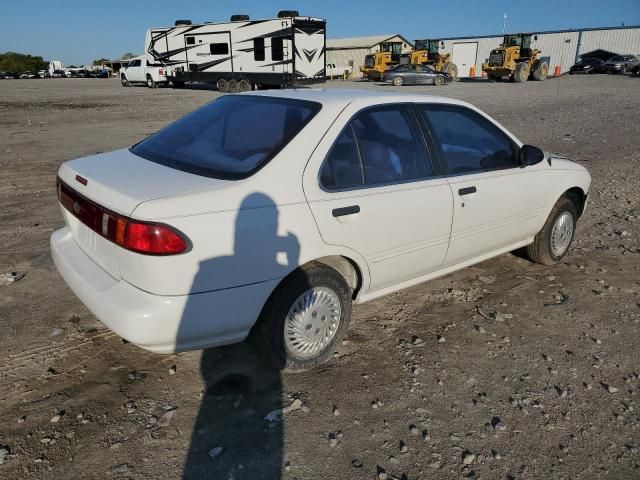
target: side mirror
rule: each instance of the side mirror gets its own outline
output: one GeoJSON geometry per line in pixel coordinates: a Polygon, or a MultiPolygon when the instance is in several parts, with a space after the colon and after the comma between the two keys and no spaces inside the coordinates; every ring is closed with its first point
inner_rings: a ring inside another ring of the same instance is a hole
{"type": "Polygon", "coordinates": [[[537,147],[529,145],[523,145],[520,151],[519,159],[521,167],[530,166],[539,163],[544,160],[544,152],[537,147]]]}

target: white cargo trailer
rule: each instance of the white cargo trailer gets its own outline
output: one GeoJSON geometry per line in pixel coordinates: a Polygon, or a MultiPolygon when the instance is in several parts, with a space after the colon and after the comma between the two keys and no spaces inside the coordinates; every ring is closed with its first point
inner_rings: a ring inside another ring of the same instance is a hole
{"type": "Polygon", "coordinates": [[[325,82],[326,21],[320,18],[302,17],[296,12],[279,12],[277,19],[250,20],[246,15],[235,15],[227,23],[207,23],[195,25],[183,20],[177,21],[175,27],[153,28],[146,32],[145,51],[156,60],[167,67],[168,76],[175,88],[182,88],[185,82],[196,81],[216,84],[222,92],[244,91],[259,87],[274,87],[325,82]]]}

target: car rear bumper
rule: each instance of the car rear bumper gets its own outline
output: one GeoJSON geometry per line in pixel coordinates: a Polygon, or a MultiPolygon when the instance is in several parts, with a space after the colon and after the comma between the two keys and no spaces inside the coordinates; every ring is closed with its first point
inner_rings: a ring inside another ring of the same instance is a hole
{"type": "Polygon", "coordinates": [[[65,227],[54,232],[50,240],[52,255],[55,265],[67,284],[76,295],[103,324],[123,338],[147,350],[158,353],[172,353],[178,351],[198,349],[240,342],[245,339],[260,313],[262,307],[279,281],[273,280],[252,285],[196,294],[176,296],[160,296],[143,291],[121,279],[116,279],[103,270],[81,250],[74,240],[69,229],[65,227]]]}

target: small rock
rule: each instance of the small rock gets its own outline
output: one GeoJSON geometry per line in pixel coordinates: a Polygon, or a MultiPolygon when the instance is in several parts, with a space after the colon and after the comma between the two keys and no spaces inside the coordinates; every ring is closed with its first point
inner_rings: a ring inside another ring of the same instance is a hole
{"type": "Polygon", "coordinates": [[[167,411],[157,422],[158,427],[165,427],[169,425],[176,411],[176,409],[175,409],[167,411]]]}
{"type": "Polygon", "coordinates": [[[209,450],[208,454],[211,459],[215,459],[223,453],[223,447],[219,446],[209,450]]]}
{"type": "Polygon", "coordinates": [[[363,467],[363,462],[358,459],[353,459],[351,463],[352,467],[359,469],[363,467]]]}
{"type": "Polygon", "coordinates": [[[422,435],[422,437],[423,441],[427,442],[431,440],[431,438],[427,430],[423,430],[422,435]]]}
{"type": "Polygon", "coordinates": [[[50,420],[51,423],[57,423],[61,419],[61,415],[59,414],[55,414],[50,420]]]}
{"type": "Polygon", "coordinates": [[[437,338],[439,343],[445,343],[446,341],[445,337],[440,335],[438,335],[437,338]]]}
{"type": "Polygon", "coordinates": [[[412,340],[412,344],[418,346],[416,345],[420,345],[424,344],[424,340],[421,338],[417,336],[414,336],[412,340]]]}
{"type": "Polygon", "coordinates": [[[1,446],[0,444],[0,465],[4,464],[6,460],[10,453],[9,448],[5,446],[1,446]]]}
{"type": "Polygon", "coordinates": [[[618,392],[618,390],[617,388],[605,383],[602,383],[602,386],[611,394],[618,392]]]}
{"type": "Polygon", "coordinates": [[[174,365],[170,367],[169,372],[170,375],[175,375],[175,374],[177,370],[177,366],[175,365],[174,365]]]}
{"type": "Polygon", "coordinates": [[[26,416],[22,416],[18,418],[18,423],[20,424],[25,422],[26,420],[26,416]]]}
{"type": "Polygon", "coordinates": [[[506,430],[506,427],[499,417],[495,416],[491,419],[491,426],[492,426],[494,430],[502,431],[506,430]]]}
{"type": "Polygon", "coordinates": [[[413,425],[410,425],[409,430],[412,435],[417,435],[419,434],[419,430],[416,426],[416,425],[411,424],[413,425]]]}
{"type": "Polygon", "coordinates": [[[333,414],[334,416],[338,416],[340,415],[340,411],[337,406],[334,405],[333,408],[333,414]]]}
{"type": "Polygon", "coordinates": [[[284,467],[287,472],[291,470],[291,465],[289,461],[286,462],[284,467]]]}
{"type": "Polygon", "coordinates": [[[467,451],[463,454],[463,464],[466,465],[471,465],[476,459],[476,455],[473,454],[467,451]]]}
{"type": "Polygon", "coordinates": [[[408,447],[405,442],[401,440],[399,443],[399,446],[400,452],[405,453],[408,451],[408,447]]]}
{"type": "Polygon", "coordinates": [[[24,274],[20,273],[21,272],[11,271],[13,272],[3,273],[5,274],[0,274],[0,285],[9,285],[14,283],[18,281],[24,277],[24,274]]]}
{"type": "Polygon", "coordinates": [[[566,398],[568,395],[568,391],[564,388],[560,386],[556,385],[554,387],[558,396],[561,398],[566,398]]]}
{"type": "Polygon", "coordinates": [[[474,327],[474,331],[478,332],[476,333],[485,334],[486,332],[487,331],[483,327],[479,325],[475,325],[474,327]]]}

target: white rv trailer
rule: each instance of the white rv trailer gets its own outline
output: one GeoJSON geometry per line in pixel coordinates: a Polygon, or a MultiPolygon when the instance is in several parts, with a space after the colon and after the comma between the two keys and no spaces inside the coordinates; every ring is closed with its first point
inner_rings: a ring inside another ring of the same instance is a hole
{"type": "Polygon", "coordinates": [[[258,87],[285,86],[325,82],[326,21],[320,18],[302,17],[296,11],[279,12],[277,19],[249,20],[249,16],[233,16],[230,22],[193,25],[190,21],[177,21],[175,27],[153,28],[146,32],[145,51],[156,60],[167,67],[168,75],[174,87],[181,88],[188,81],[215,83],[222,92],[243,91],[258,87]]]}

